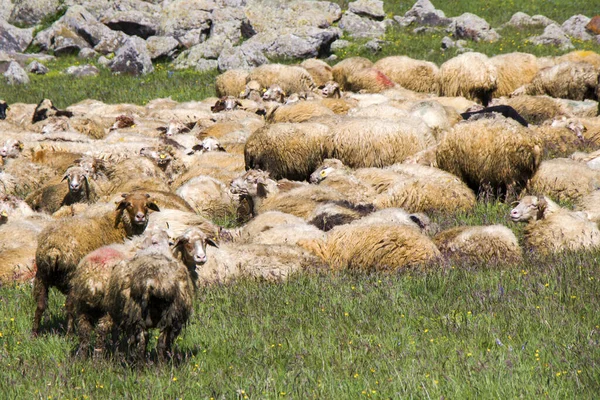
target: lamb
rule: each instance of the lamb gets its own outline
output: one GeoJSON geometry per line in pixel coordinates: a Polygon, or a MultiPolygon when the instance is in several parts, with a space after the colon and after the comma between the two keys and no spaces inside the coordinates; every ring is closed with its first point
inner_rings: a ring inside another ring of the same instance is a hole
{"type": "Polygon", "coordinates": [[[548,196],[558,201],[576,201],[599,188],[600,188],[600,171],[594,170],[590,168],[586,165],[573,160],[562,158],[543,161],[527,185],[528,191],[532,193],[540,193],[548,196]]]}
{"type": "Polygon", "coordinates": [[[153,246],[137,252],[131,260],[122,262],[115,266],[110,276],[105,303],[114,324],[124,332],[129,349],[134,351],[136,361],[142,361],[146,355],[149,329],[156,328],[160,330],[157,346],[158,360],[164,360],[170,356],[173,343],[191,316],[198,275],[196,269],[207,262],[206,245],[217,247],[215,242],[198,229],[190,228],[175,242],[175,257],[172,253],[168,243],[165,239],[153,246]]]}
{"type": "Polygon", "coordinates": [[[61,117],[63,116],[68,118],[73,117],[74,114],[70,111],[62,110],[58,110],[53,104],[51,100],[47,99],[42,99],[35,109],[34,113],[32,117],[32,124],[46,119],[50,117],[61,117]]]}
{"type": "Polygon", "coordinates": [[[279,64],[265,64],[253,69],[246,78],[246,82],[253,80],[258,81],[263,88],[267,88],[274,84],[278,84],[282,88],[284,92],[289,94],[312,90],[315,86],[313,79],[309,72],[300,66],[291,66],[279,64]]]}
{"type": "Polygon", "coordinates": [[[218,97],[229,96],[240,96],[240,93],[244,92],[247,81],[248,71],[241,69],[231,69],[216,77],[215,84],[216,93],[218,97]]]}
{"type": "Polygon", "coordinates": [[[327,82],[333,80],[332,67],[324,61],[317,59],[314,58],[310,59],[306,59],[300,63],[300,66],[307,70],[311,75],[316,86],[319,87],[323,85],[327,82]]]}
{"type": "Polygon", "coordinates": [[[536,56],[530,54],[518,52],[502,54],[490,58],[491,64],[495,66],[497,70],[497,88],[493,94],[494,97],[508,96],[518,88],[531,82],[539,70],[539,67],[536,56]]]}
{"type": "Polygon", "coordinates": [[[522,261],[523,254],[516,237],[512,231],[507,227],[503,225],[492,225],[488,226],[462,226],[451,228],[437,234],[434,238],[434,242],[441,252],[452,259],[459,260],[467,260],[471,262],[482,263],[507,264],[516,264],[522,261]]]}
{"type": "Polygon", "coordinates": [[[582,212],[574,212],[562,208],[545,196],[524,196],[510,213],[511,220],[515,222],[528,222],[524,234],[526,244],[535,251],[543,255],[561,252],[567,250],[573,251],[582,250],[593,250],[600,247],[600,231],[596,223],[589,220],[586,214],[582,212]]]}
{"type": "Polygon", "coordinates": [[[582,101],[586,99],[598,100],[596,90],[598,83],[598,71],[593,65],[586,63],[564,62],[552,67],[541,69],[530,84],[516,90],[512,95],[517,95],[522,93],[530,95],[542,95],[546,94],[555,97],[582,101]]]}
{"type": "Polygon", "coordinates": [[[431,93],[437,93],[438,80],[437,76],[439,69],[434,63],[426,61],[417,60],[404,56],[391,56],[380,59],[372,66],[387,76],[394,82],[407,89],[418,92],[431,93]]]}
{"type": "Polygon", "coordinates": [[[487,106],[497,88],[498,71],[488,57],[483,54],[475,52],[468,52],[457,56],[447,61],[440,66],[438,77],[439,77],[439,85],[438,90],[440,96],[463,96],[487,106]]]}
{"type": "MultiPolygon", "coordinates": [[[[104,245],[116,242],[121,242],[125,238],[143,233],[147,224],[147,215],[149,210],[159,211],[158,206],[145,194],[124,194],[115,211],[111,213],[96,217],[76,217],[59,220],[49,225],[40,233],[35,257],[37,268],[33,289],[33,296],[36,302],[36,309],[33,322],[32,333],[36,336],[39,331],[41,318],[47,306],[48,292],[49,288],[54,286],[63,293],[68,294],[70,287],[70,281],[73,272],[80,261],[87,253],[104,245]]],[[[72,305],[67,303],[67,332],[72,331],[72,305]]]]}
{"type": "Polygon", "coordinates": [[[527,180],[533,176],[541,162],[541,149],[537,140],[529,133],[528,129],[522,126],[512,119],[499,117],[492,119],[485,119],[460,123],[453,128],[438,145],[436,157],[438,167],[459,177],[473,190],[478,192],[485,186],[489,186],[503,195],[510,186],[516,189],[523,188],[527,180]]]}

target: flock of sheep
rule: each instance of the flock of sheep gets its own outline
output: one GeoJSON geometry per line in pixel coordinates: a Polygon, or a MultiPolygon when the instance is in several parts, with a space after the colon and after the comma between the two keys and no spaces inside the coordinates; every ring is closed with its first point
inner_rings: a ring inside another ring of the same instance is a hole
{"type": "Polygon", "coordinates": [[[600,248],[598,185],[600,176],[600,152],[583,152],[600,148],[600,118],[598,112],[600,54],[579,51],[547,59],[517,52],[490,58],[475,52],[461,54],[440,66],[402,56],[387,57],[375,63],[360,57],[349,58],[332,67],[316,58],[294,66],[269,64],[250,70],[230,70],[216,78],[217,98],[184,103],[159,98],[143,106],[86,100],[59,111],[47,98],[36,104],[0,104],[0,281],[32,281],[36,306],[32,333],[39,334],[51,286],[66,294],[67,332],[78,331],[80,355],[103,355],[107,343],[126,352],[131,359],[144,360],[147,350],[149,328],[160,328],[157,351],[160,360],[170,356],[172,343],[190,317],[197,286],[245,275],[266,279],[283,279],[291,273],[321,264],[333,269],[394,270],[458,259],[502,263],[519,263],[525,249],[539,254],[600,248]],[[442,231],[427,217],[433,213],[450,214],[472,211],[482,190],[505,199],[514,192],[522,198],[509,215],[514,222],[527,222],[523,244],[506,225],[461,226],[442,231]],[[227,230],[212,222],[235,218],[241,227],[227,230]],[[553,200],[575,203],[576,211],[558,206],[553,200]]]}

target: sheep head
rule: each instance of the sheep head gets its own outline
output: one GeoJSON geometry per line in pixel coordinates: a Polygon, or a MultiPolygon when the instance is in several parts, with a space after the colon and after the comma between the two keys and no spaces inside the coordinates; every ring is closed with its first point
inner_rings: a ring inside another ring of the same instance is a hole
{"type": "Polygon", "coordinates": [[[279,103],[283,103],[285,99],[285,93],[281,87],[282,86],[280,86],[276,84],[272,84],[263,94],[262,99],[265,101],[274,101],[279,103]]]}
{"type": "Polygon", "coordinates": [[[8,139],[0,149],[0,156],[3,158],[17,158],[21,153],[24,147],[23,143],[16,139],[8,139]]]}
{"type": "Polygon", "coordinates": [[[214,151],[219,151],[224,152],[226,151],[221,145],[217,138],[210,136],[203,139],[201,144],[195,145],[192,149],[195,151],[199,151],[202,153],[214,151]]]}
{"type": "Polygon", "coordinates": [[[73,112],[59,110],[54,106],[51,100],[47,99],[43,99],[37,106],[34,112],[32,119],[32,124],[46,119],[53,116],[58,116],[56,117],[64,116],[69,118],[73,116],[73,112]]]}
{"type": "Polygon", "coordinates": [[[237,98],[230,96],[225,96],[216,101],[215,105],[211,106],[211,112],[216,113],[223,111],[229,111],[237,109],[241,104],[237,98]]]}
{"type": "Polygon", "coordinates": [[[340,160],[336,159],[325,159],[319,168],[310,175],[309,182],[315,184],[319,183],[325,179],[334,171],[344,168],[343,164],[340,160]]]}
{"type": "Polygon", "coordinates": [[[548,205],[547,200],[543,196],[539,198],[536,196],[526,196],[520,200],[516,206],[511,210],[510,215],[512,222],[524,222],[535,221],[543,218],[546,209],[548,205]]]}
{"type": "Polygon", "coordinates": [[[89,193],[88,172],[84,168],[80,166],[73,166],[68,168],[62,180],[63,181],[67,180],[70,193],[75,194],[79,194],[85,187],[86,194],[90,194],[89,193]]]}
{"type": "Polygon", "coordinates": [[[322,96],[326,98],[341,98],[341,94],[340,87],[338,83],[334,81],[328,81],[323,85],[318,88],[322,91],[321,92],[322,96]]]}
{"type": "Polygon", "coordinates": [[[206,246],[208,245],[219,248],[216,242],[197,227],[193,227],[186,230],[176,241],[174,247],[174,254],[179,254],[185,265],[191,270],[206,263],[207,259],[206,250],[206,246]]]}
{"type": "Polygon", "coordinates": [[[249,170],[241,176],[234,179],[230,185],[230,190],[232,194],[251,197],[267,197],[270,191],[270,187],[278,183],[270,178],[268,172],[257,170],[249,170]]]}
{"type": "Polygon", "coordinates": [[[133,227],[137,227],[136,231],[141,230],[143,232],[148,222],[147,214],[149,210],[160,211],[159,207],[151,200],[149,194],[137,193],[131,193],[127,194],[122,194],[122,199],[118,204],[116,210],[117,212],[116,225],[124,218],[128,219],[133,227]]]}
{"type": "Polygon", "coordinates": [[[0,120],[4,120],[6,117],[6,110],[8,109],[8,105],[5,100],[0,100],[0,120]]]}

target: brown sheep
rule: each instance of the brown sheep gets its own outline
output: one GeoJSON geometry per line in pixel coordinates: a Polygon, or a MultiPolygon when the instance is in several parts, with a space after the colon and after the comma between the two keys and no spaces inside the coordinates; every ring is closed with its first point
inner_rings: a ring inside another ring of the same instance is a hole
{"type": "Polygon", "coordinates": [[[216,77],[215,84],[216,93],[218,97],[229,96],[234,96],[238,97],[244,92],[248,75],[248,71],[241,69],[231,69],[216,77]]]}
{"type": "Polygon", "coordinates": [[[493,93],[497,88],[497,81],[498,75],[497,68],[491,63],[489,58],[483,54],[475,52],[466,52],[447,61],[440,66],[438,77],[439,77],[439,92],[440,96],[463,96],[487,106],[491,99],[493,93]]]}
{"type": "MultiPolygon", "coordinates": [[[[114,212],[98,217],[76,217],[59,220],[49,225],[40,233],[35,257],[37,268],[33,289],[33,296],[36,302],[36,308],[32,330],[35,336],[39,331],[41,318],[47,306],[48,292],[49,288],[54,286],[63,293],[68,294],[70,287],[70,281],[72,274],[80,260],[89,252],[107,244],[118,242],[122,242],[124,238],[142,234],[147,224],[147,215],[149,210],[159,211],[159,207],[144,194],[125,194],[114,212]]],[[[67,332],[71,332],[73,320],[71,304],[66,304],[67,312],[67,332]]]]}
{"type": "Polygon", "coordinates": [[[539,69],[537,58],[533,55],[525,53],[513,52],[514,53],[502,54],[490,58],[490,62],[496,67],[498,73],[497,80],[497,90],[493,93],[494,97],[508,96],[515,90],[520,87],[531,82],[537,73],[539,69]]]}
{"type": "Polygon", "coordinates": [[[596,91],[599,74],[597,68],[590,64],[578,62],[564,62],[552,67],[541,69],[533,79],[530,84],[516,90],[513,94],[519,94],[522,92],[529,95],[549,95],[553,97],[582,101],[586,99],[598,100],[596,91]]]}
{"type": "Polygon", "coordinates": [[[260,83],[263,88],[267,88],[274,84],[278,84],[282,88],[286,95],[306,91],[311,91],[315,86],[313,79],[309,72],[300,66],[291,66],[279,64],[265,64],[253,69],[246,78],[247,82],[254,80],[260,83]]]}
{"type": "Polygon", "coordinates": [[[341,90],[350,90],[351,86],[349,81],[348,81],[351,76],[358,71],[366,68],[370,68],[374,65],[371,61],[363,57],[351,57],[343,60],[336,64],[332,69],[332,74],[333,78],[340,86],[341,90]]]}
{"type": "Polygon", "coordinates": [[[323,85],[327,82],[333,80],[332,67],[324,61],[317,59],[307,59],[300,63],[300,66],[307,70],[311,75],[316,86],[319,87],[323,85]]]}

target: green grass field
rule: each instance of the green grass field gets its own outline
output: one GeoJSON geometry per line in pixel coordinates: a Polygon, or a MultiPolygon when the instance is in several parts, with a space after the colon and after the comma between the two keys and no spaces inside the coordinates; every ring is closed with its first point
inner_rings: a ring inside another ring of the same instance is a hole
{"type": "MultiPolygon", "coordinates": [[[[120,398],[267,399],[283,398],[347,399],[580,398],[597,398],[600,387],[600,252],[541,258],[528,254],[523,265],[478,265],[451,262],[426,271],[362,274],[347,272],[334,274],[321,269],[299,274],[280,284],[249,280],[203,288],[197,299],[194,317],[177,342],[175,361],[162,365],[150,364],[142,368],[132,368],[116,360],[83,361],[71,355],[78,340],[64,335],[64,297],[52,289],[48,318],[43,325],[45,332],[39,339],[29,337],[34,308],[30,285],[0,286],[0,399],[89,399],[120,398]]],[[[110,103],[124,102],[142,104],[154,98],[169,96],[178,101],[199,100],[214,95],[214,72],[174,71],[168,63],[157,64],[155,72],[144,77],[112,76],[105,68],[97,78],[76,79],[63,76],[59,72],[81,60],[71,57],[48,64],[53,72],[45,76],[32,76],[32,83],[25,87],[0,86],[1,97],[9,102],[37,103],[43,97],[51,98],[60,108],[90,97],[110,103]]],[[[507,21],[514,12],[540,13],[561,22],[578,12],[592,17],[599,10],[597,1],[518,0],[492,1],[438,1],[433,3],[450,17],[469,11],[484,17],[495,26],[507,21]]],[[[358,43],[337,54],[341,58],[360,54],[375,59],[397,53],[441,63],[455,54],[439,51],[442,34],[413,35],[410,29],[389,30],[381,53],[366,53],[358,43]]],[[[464,224],[507,224],[521,237],[523,228],[506,220],[510,205],[482,201],[473,212],[465,215],[437,215],[432,218],[445,228],[464,224]]],[[[504,30],[501,42],[472,45],[477,50],[489,55],[522,50],[539,55],[559,54],[556,49],[523,45],[520,39],[540,32],[504,30]]],[[[387,1],[386,12],[401,15],[413,5],[412,1],[387,1]]],[[[575,42],[576,48],[600,51],[600,46],[575,42]]]]}

